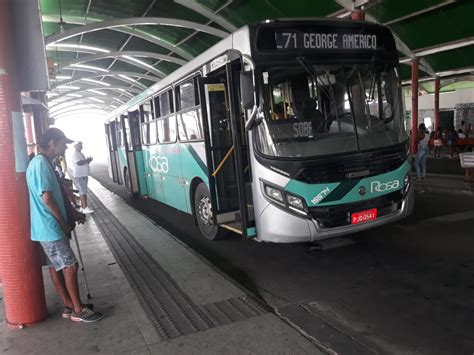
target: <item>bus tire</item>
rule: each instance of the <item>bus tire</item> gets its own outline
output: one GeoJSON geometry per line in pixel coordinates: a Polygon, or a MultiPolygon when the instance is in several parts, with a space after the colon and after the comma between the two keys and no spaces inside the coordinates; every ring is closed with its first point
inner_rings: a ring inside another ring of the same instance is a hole
{"type": "Polygon", "coordinates": [[[131,191],[130,183],[130,179],[128,173],[128,169],[126,168],[124,168],[124,174],[123,172],[124,180],[124,184],[127,189],[127,190],[131,191]]]}
{"type": "Polygon", "coordinates": [[[132,187],[131,185],[129,173],[127,168],[124,168],[124,182],[125,186],[128,191],[130,196],[135,199],[139,197],[139,193],[135,192],[132,191],[132,187]]]}
{"type": "Polygon", "coordinates": [[[202,181],[197,187],[195,191],[194,198],[194,208],[196,221],[201,233],[205,238],[210,240],[214,240],[218,239],[219,230],[218,226],[214,223],[210,194],[208,188],[202,181]]]}

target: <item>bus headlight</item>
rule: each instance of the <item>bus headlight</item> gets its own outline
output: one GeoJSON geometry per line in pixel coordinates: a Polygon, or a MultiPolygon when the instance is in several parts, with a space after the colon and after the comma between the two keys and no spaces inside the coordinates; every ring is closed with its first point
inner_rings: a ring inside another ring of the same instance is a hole
{"type": "Polygon", "coordinates": [[[301,198],[291,195],[288,194],[287,197],[287,201],[291,209],[291,207],[292,207],[302,211],[306,210],[305,209],[304,204],[301,198]]]}
{"type": "Polygon", "coordinates": [[[264,190],[266,195],[273,200],[278,201],[276,202],[284,203],[283,195],[282,191],[276,188],[266,185],[265,184],[264,190]]]}
{"type": "Polygon", "coordinates": [[[403,194],[405,195],[407,192],[409,188],[411,179],[410,174],[410,172],[408,172],[405,177],[404,179],[404,183],[403,194]]]}
{"type": "Polygon", "coordinates": [[[263,190],[266,197],[280,206],[302,215],[307,215],[307,211],[306,206],[304,200],[300,197],[291,194],[276,186],[269,185],[262,181],[263,185],[263,190]]]}

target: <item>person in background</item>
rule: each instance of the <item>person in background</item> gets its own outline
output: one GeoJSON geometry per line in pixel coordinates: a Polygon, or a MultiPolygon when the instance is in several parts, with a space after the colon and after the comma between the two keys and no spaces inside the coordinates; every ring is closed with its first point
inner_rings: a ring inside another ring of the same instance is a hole
{"type": "Polygon", "coordinates": [[[441,148],[443,144],[442,136],[442,132],[440,127],[438,127],[436,131],[435,130],[433,135],[434,145],[434,157],[439,159],[440,158],[441,148]]]}
{"type": "Polygon", "coordinates": [[[470,137],[474,135],[474,131],[471,123],[469,123],[467,127],[466,132],[465,131],[466,138],[470,137]]]}
{"type": "Polygon", "coordinates": [[[47,255],[51,278],[57,292],[65,306],[62,317],[79,322],[94,322],[102,319],[103,315],[92,310],[83,303],[80,298],[78,283],[78,263],[69,241],[71,231],[75,222],[85,223],[85,215],[79,213],[71,208],[74,214],[68,215],[68,202],[64,200],[59,180],[55,174],[52,163],[53,159],[59,155],[64,155],[66,148],[66,144],[72,143],[72,140],[68,139],[60,129],[50,128],[44,132],[40,142],[41,152],[30,161],[26,173],[30,204],[31,240],[39,242],[47,255]]]}
{"type": "Polygon", "coordinates": [[[454,155],[456,148],[456,144],[458,137],[458,135],[454,127],[450,127],[452,128],[447,132],[446,137],[446,139],[448,147],[448,151],[451,159],[455,156],[454,155]]]}
{"type": "Polygon", "coordinates": [[[429,136],[426,132],[426,128],[423,123],[419,125],[419,129],[416,133],[416,137],[415,139],[418,144],[418,150],[415,159],[415,166],[417,177],[414,179],[420,179],[424,180],[426,175],[426,159],[429,152],[428,146],[429,140],[429,136]]]}
{"type": "Polygon", "coordinates": [[[88,182],[88,178],[90,171],[89,165],[93,159],[92,157],[86,158],[82,151],[83,147],[82,142],[76,141],[74,144],[75,151],[73,152],[72,159],[73,171],[72,169],[73,180],[76,187],[79,192],[81,204],[81,212],[87,214],[92,213],[95,211],[89,207],[87,198],[88,188],[87,186],[88,182]]]}

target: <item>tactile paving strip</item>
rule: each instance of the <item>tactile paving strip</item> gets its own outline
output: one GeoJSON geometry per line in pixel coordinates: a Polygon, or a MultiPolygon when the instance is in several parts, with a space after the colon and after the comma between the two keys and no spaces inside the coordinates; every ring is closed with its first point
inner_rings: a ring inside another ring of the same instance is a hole
{"type": "Polygon", "coordinates": [[[118,263],[136,294],[138,299],[159,336],[163,340],[169,339],[268,313],[268,311],[260,301],[249,295],[202,306],[197,306],[179,287],[159,264],[141,245],[134,237],[104,205],[98,200],[96,196],[90,193],[90,198],[95,210],[93,217],[97,225],[118,263]]]}

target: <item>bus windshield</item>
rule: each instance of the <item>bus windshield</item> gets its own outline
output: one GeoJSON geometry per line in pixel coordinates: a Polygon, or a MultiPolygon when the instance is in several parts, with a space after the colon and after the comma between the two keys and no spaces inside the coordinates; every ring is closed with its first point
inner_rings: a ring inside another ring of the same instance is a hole
{"type": "Polygon", "coordinates": [[[397,69],[392,66],[371,63],[350,65],[346,64],[313,65],[301,60],[294,65],[268,68],[262,72],[261,99],[263,106],[263,118],[257,128],[256,141],[257,149],[265,155],[277,157],[295,157],[302,158],[347,153],[387,146],[403,142],[408,138],[403,121],[401,92],[397,69]]]}

